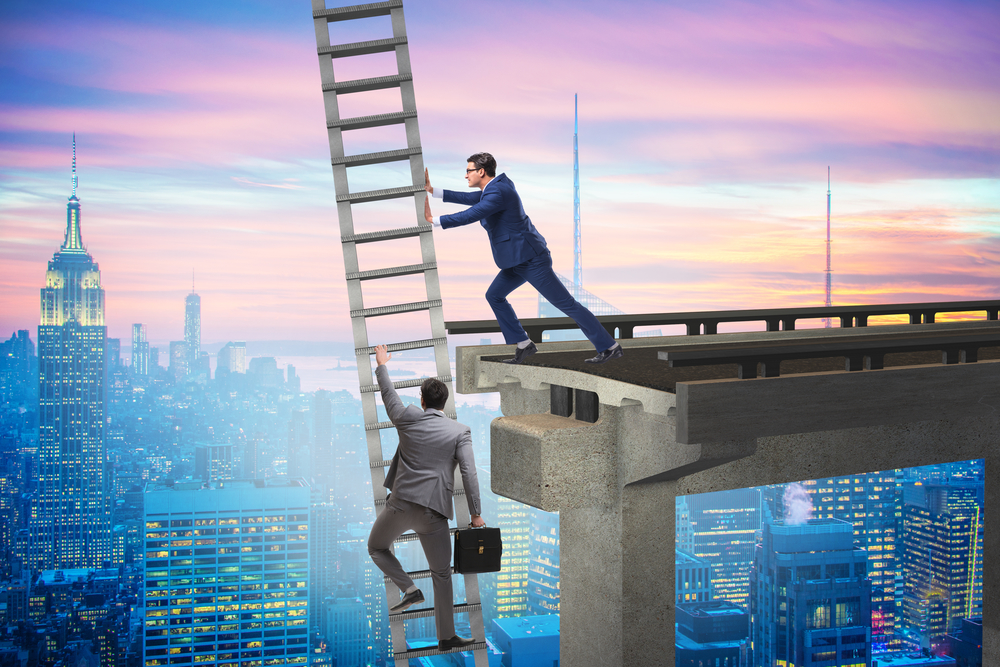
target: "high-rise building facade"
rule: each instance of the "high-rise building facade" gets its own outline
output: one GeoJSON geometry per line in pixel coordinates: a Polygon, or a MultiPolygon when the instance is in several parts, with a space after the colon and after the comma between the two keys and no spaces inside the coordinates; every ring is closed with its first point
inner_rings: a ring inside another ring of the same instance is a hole
{"type": "Polygon", "coordinates": [[[532,509],[530,529],[530,556],[527,593],[528,603],[527,614],[534,615],[559,614],[560,584],[559,580],[560,562],[559,529],[559,514],[532,509]]]}
{"type": "Polygon", "coordinates": [[[189,374],[189,356],[187,350],[187,344],[183,341],[171,341],[169,348],[169,373],[175,380],[179,381],[183,380],[189,374]]]}
{"type": "Polygon", "coordinates": [[[185,297],[185,316],[184,341],[187,345],[188,365],[189,372],[195,372],[201,352],[201,297],[193,291],[185,297]]]}
{"type": "Polygon", "coordinates": [[[712,563],[712,587],[714,599],[724,599],[746,609],[748,605],[750,572],[752,568],[756,535],[761,526],[761,492],[757,487],[712,493],[690,495],[684,499],[688,509],[687,515],[690,526],[691,553],[712,563]]]}
{"type": "Polygon", "coordinates": [[[131,363],[133,375],[143,377],[149,374],[150,351],[147,336],[145,324],[135,323],[132,327],[132,340],[131,363]]]}
{"type": "Polygon", "coordinates": [[[924,636],[928,648],[946,633],[958,631],[964,619],[980,617],[982,613],[983,520],[982,485],[973,483],[909,485],[906,490],[903,523],[903,623],[924,636]]]}
{"type": "MultiPolygon", "coordinates": [[[[868,555],[868,576],[872,583],[873,634],[877,643],[889,641],[895,632],[897,621],[897,599],[902,597],[902,590],[897,591],[897,576],[901,568],[901,553],[898,530],[902,520],[902,470],[888,470],[849,476],[806,481],[800,484],[809,495],[813,505],[812,517],[838,519],[851,523],[854,529],[855,546],[864,549],[868,555]]],[[[783,494],[786,486],[779,485],[766,489],[767,502],[776,520],[784,519],[783,494]]]]}
{"type": "Polygon", "coordinates": [[[101,287],[99,268],[82,243],[80,203],[76,195],[77,180],[74,138],[73,189],[67,208],[67,222],[64,241],[47,266],[46,285],[41,291],[41,316],[38,341],[39,371],[39,425],[37,491],[29,520],[29,535],[23,556],[30,568],[54,569],[98,567],[111,558],[110,495],[105,488],[105,436],[107,339],[104,318],[104,291],[101,287]]]}
{"type": "Polygon", "coordinates": [[[219,350],[217,361],[217,373],[221,371],[232,373],[246,373],[246,343],[241,341],[235,342],[228,342],[219,350]]]}
{"type": "Polygon", "coordinates": [[[31,386],[32,382],[32,373],[37,370],[37,362],[35,346],[30,337],[30,330],[19,330],[5,342],[0,342],[0,402],[6,402],[16,403],[29,400],[33,393],[31,386]]]}
{"type": "Polygon", "coordinates": [[[815,519],[805,523],[794,525],[764,523],[762,530],[762,543],[756,546],[750,596],[752,667],[775,667],[779,665],[823,665],[827,667],[869,667],[871,663],[871,583],[867,576],[867,553],[854,545],[853,527],[849,522],[833,519],[815,519]]]}
{"type": "Polygon", "coordinates": [[[145,495],[146,578],[144,599],[145,615],[145,667],[182,663],[213,666],[246,667],[269,664],[307,665],[309,645],[309,563],[308,559],[309,489],[301,480],[236,480],[210,488],[199,482],[171,486],[150,484],[145,495]]]}

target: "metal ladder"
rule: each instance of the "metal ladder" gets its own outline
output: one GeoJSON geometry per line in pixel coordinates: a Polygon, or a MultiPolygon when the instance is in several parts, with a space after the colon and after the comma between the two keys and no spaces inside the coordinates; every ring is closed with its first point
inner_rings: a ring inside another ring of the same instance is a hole
{"type": "MultiPolygon", "coordinates": [[[[456,418],[442,305],[431,226],[424,221],[424,171],[402,0],[393,0],[327,9],[325,0],[312,0],[313,12],[346,277],[376,514],[382,511],[386,501],[385,468],[392,462],[383,455],[380,430],[392,428],[391,421],[378,421],[375,397],[380,391],[372,381],[374,347],[369,345],[367,319],[426,310],[430,320],[431,338],[392,343],[387,346],[390,352],[429,348],[434,350],[437,378],[450,388],[445,412],[452,418],[456,418]],[[416,224],[356,234],[351,206],[394,198],[413,198],[416,224]],[[416,274],[423,274],[427,300],[402,304],[365,308],[361,282],[416,274]],[[360,271],[357,245],[397,240],[418,237],[422,263],[360,271]],[[408,160],[412,184],[404,187],[352,192],[349,187],[348,168],[408,160]],[[399,87],[403,111],[342,119],[337,99],[343,95],[399,87]],[[351,155],[345,155],[344,132],[398,124],[405,125],[406,148],[351,155]],[[340,81],[335,78],[334,60],[391,51],[395,53],[398,72],[386,76],[340,81]],[[330,44],[329,24],[389,15],[392,28],[391,38],[341,44],[330,44]]],[[[465,575],[466,603],[453,606],[455,614],[468,614],[473,637],[483,640],[463,649],[474,652],[476,667],[488,667],[484,628],[477,575],[465,575]]],[[[389,614],[393,655],[397,666],[408,667],[408,659],[440,654],[436,647],[407,650],[405,621],[434,615],[433,608],[389,614]]],[[[455,502],[457,525],[465,525],[471,520],[466,502],[455,502]]],[[[391,606],[400,600],[399,589],[386,578],[387,603],[391,606]]],[[[421,386],[422,379],[393,382],[396,389],[421,386]]],[[[455,470],[455,495],[465,495],[460,474],[455,470]]],[[[430,578],[429,570],[409,573],[413,579],[430,578]]],[[[418,539],[412,531],[397,538],[397,543],[418,539]]]]}

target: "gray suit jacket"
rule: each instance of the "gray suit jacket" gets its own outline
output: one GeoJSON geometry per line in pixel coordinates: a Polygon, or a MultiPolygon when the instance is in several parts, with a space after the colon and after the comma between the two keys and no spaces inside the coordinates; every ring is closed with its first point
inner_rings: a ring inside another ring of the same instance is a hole
{"type": "Polygon", "coordinates": [[[455,465],[460,466],[467,501],[471,515],[481,514],[479,489],[469,427],[452,420],[438,409],[421,410],[418,406],[403,406],[392,384],[386,367],[380,364],[376,370],[376,376],[386,410],[399,435],[399,445],[386,475],[384,486],[389,489],[394,497],[428,507],[451,519],[453,515],[452,503],[455,465]]]}

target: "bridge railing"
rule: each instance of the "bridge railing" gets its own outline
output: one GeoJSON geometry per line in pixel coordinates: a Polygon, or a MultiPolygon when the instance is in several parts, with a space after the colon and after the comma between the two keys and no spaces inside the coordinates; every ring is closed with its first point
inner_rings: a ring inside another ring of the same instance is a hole
{"type": "MultiPolygon", "coordinates": [[[[839,319],[841,328],[868,326],[869,317],[907,315],[910,324],[933,323],[938,314],[962,312],[985,313],[985,320],[998,320],[1000,316],[1000,299],[971,301],[792,308],[736,310],[728,311],[704,311],[598,316],[598,320],[611,335],[623,339],[633,339],[635,327],[652,326],[685,325],[687,335],[716,334],[720,323],[747,322],[765,322],[767,331],[794,330],[797,320],[826,318],[839,319]]],[[[580,328],[570,317],[521,319],[521,324],[532,340],[541,341],[543,332],[580,328]]],[[[498,332],[500,328],[496,320],[446,321],[445,326],[449,334],[478,334],[498,332]]]]}

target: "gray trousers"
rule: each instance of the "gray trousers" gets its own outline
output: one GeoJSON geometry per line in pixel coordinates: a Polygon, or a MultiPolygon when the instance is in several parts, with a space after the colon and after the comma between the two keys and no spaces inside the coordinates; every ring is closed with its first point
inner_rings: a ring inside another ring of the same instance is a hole
{"type": "Polygon", "coordinates": [[[375,564],[403,591],[414,584],[392,552],[391,547],[395,539],[411,528],[418,535],[432,575],[437,636],[439,640],[449,639],[455,635],[453,608],[453,591],[451,577],[451,540],[447,517],[425,506],[395,498],[391,494],[384,508],[375,521],[368,542],[368,551],[375,564]]]}

